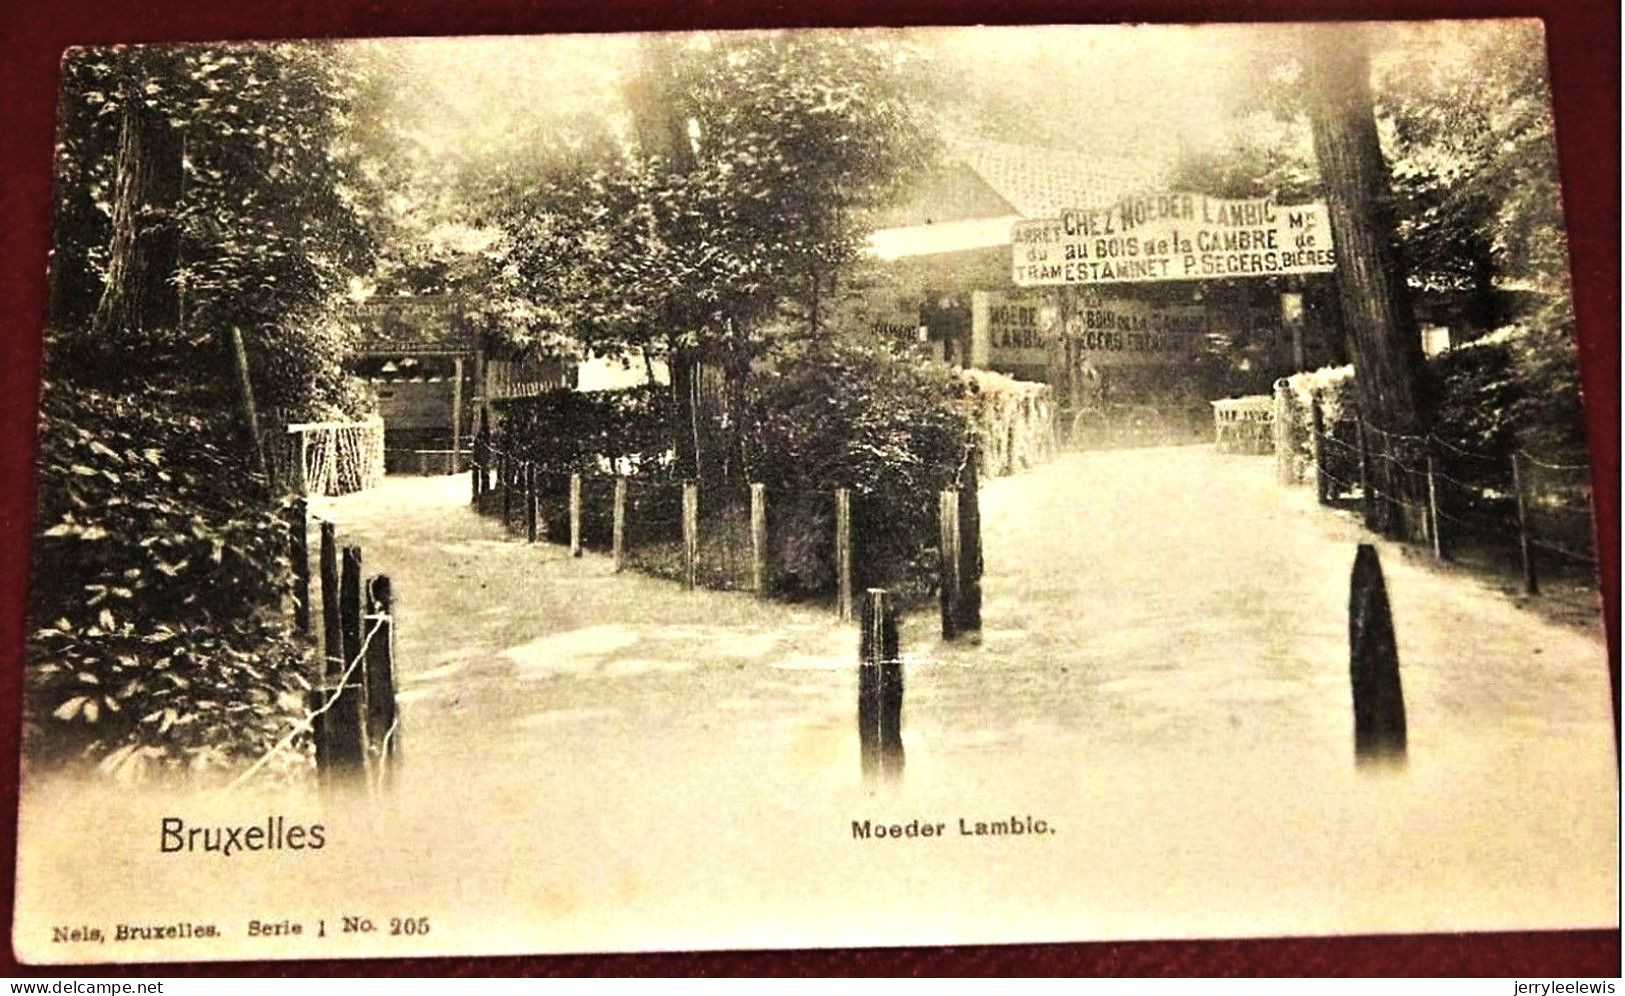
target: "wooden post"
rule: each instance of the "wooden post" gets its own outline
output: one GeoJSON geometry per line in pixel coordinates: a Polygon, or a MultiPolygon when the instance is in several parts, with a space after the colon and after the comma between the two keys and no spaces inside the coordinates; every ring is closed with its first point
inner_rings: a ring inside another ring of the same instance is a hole
{"type": "Polygon", "coordinates": [[[320,526],[320,540],[319,559],[323,625],[324,675],[335,676],[343,672],[343,649],[339,595],[339,575],[335,524],[324,520],[320,526]]]}
{"type": "Polygon", "coordinates": [[[229,336],[240,401],[246,430],[254,453],[257,470],[269,480],[269,474],[262,443],[246,350],[240,329],[234,326],[230,331],[229,336]]]}
{"type": "Polygon", "coordinates": [[[959,589],[958,575],[960,560],[958,549],[959,540],[957,492],[950,489],[939,492],[938,510],[939,528],[938,556],[939,602],[941,611],[943,639],[951,639],[957,635],[957,612],[959,589]]]}
{"type": "Polygon", "coordinates": [[[317,691],[323,702],[331,698],[333,703],[322,717],[330,771],[327,785],[350,785],[365,780],[367,768],[367,747],[365,731],[365,689],[358,672],[340,685],[337,677],[317,691]]]}
{"type": "Polygon", "coordinates": [[[625,477],[616,476],[614,486],[612,537],[612,550],[613,572],[620,572],[624,565],[625,529],[627,494],[627,481],[625,477]]]}
{"type": "Polygon", "coordinates": [[[979,509],[978,452],[973,446],[969,453],[963,480],[957,494],[957,538],[959,599],[956,610],[956,625],[961,633],[980,634],[981,628],[983,556],[982,552],[979,509]]]}
{"type": "Polygon", "coordinates": [[[768,549],[766,487],[764,483],[751,483],[750,488],[750,514],[752,549],[752,587],[759,597],[766,597],[768,585],[768,549]]]}
{"type": "Polygon", "coordinates": [[[894,778],[902,772],[904,757],[900,733],[903,692],[903,674],[899,651],[895,608],[886,589],[867,589],[862,607],[859,646],[859,690],[858,719],[862,772],[867,777],[894,778]]]}
{"type": "Polygon", "coordinates": [[[1281,378],[1274,383],[1272,422],[1272,443],[1275,457],[1277,480],[1279,484],[1288,485],[1297,482],[1296,457],[1291,444],[1291,421],[1290,384],[1286,378],[1281,378]]]}
{"type": "Polygon", "coordinates": [[[501,490],[501,501],[502,521],[505,532],[508,528],[511,509],[511,469],[508,455],[504,453],[498,457],[498,483],[501,490]]]}
{"type": "Polygon", "coordinates": [[[960,595],[960,537],[957,490],[948,489],[939,492],[939,545],[938,549],[939,593],[942,639],[952,641],[958,634],[960,595]]]}
{"type": "Polygon", "coordinates": [[[684,482],[682,494],[682,527],[684,558],[684,589],[693,590],[697,583],[698,533],[698,484],[694,482],[684,482]]]}
{"type": "Polygon", "coordinates": [[[1325,463],[1324,428],[1324,419],[1318,396],[1312,396],[1310,405],[1311,409],[1311,431],[1312,455],[1314,463],[1314,479],[1317,501],[1321,504],[1327,504],[1329,500],[1329,481],[1325,463]]]}
{"type": "Polygon", "coordinates": [[[851,490],[845,487],[836,489],[836,528],[835,545],[838,618],[843,621],[853,618],[853,572],[852,551],[851,490]]]}
{"type": "Polygon", "coordinates": [[[1426,450],[1426,474],[1428,505],[1428,530],[1435,559],[1442,561],[1447,559],[1446,548],[1442,537],[1441,522],[1436,475],[1435,457],[1431,444],[1426,450]]]}
{"type": "Polygon", "coordinates": [[[394,638],[391,583],[386,575],[378,575],[369,579],[367,585],[367,615],[364,620],[367,632],[371,633],[364,662],[367,740],[370,754],[375,760],[374,770],[382,777],[388,776],[391,762],[398,751],[399,738],[394,667],[394,638]]]}
{"type": "Polygon", "coordinates": [[[333,787],[331,747],[331,734],[328,713],[323,710],[329,693],[319,685],[306,691],[306,710],[311,719],[311,734],[319,787],[324,791],[333,787]]]}
{"type": "Polygon", "coordinates": [[[1406,748],[1406,719],[1393,622],[1380,562],[1374,545],[1361,543],[1358,547],[1352,575],[1349,607],[1350,669],[1355,725],[1356,758],[1404,755],[1406,748]]]}
{"type": "Polygon", "coordinates": [[[524,466],[524,492],[527,541],[533,543],[537,542],[539,537],[539,504],[540,500],[537,467],[527,462],[524,466]]]}
{"type": "Polygon", "coordinates": [[[484,424],[484,411],[488,398],[486,387],[486,363],[483,349],[476,348],[472,357],[472,374],[468,400],[470,433],[471,437],[477,434],[484,424]]]}
{"type": "Polygon", "coordinates": [[[362,639],[361,619],[362,603],[361,548],[347,544],[342,551],[339,597],[341,627],[342,669],[348,669],[360,654],[362,639]]]}
{"type": "Polygon", "coordinates": [[[482,486],[482,491],[488,493],[491,489],[491,474],[494,462],[493,447],[492,415],[489,405],[482,403],[479,409],[480,426],[479,433],[484,443],[485,464],[482,468],[482,476],[484,480],[482,486]]]}
{"type": "Polygon", "coordinates": [[[484,470],[482,465],[483,457],[480,437],[476,435],[473,442],[470,470],[471,490],[471,501],[477,513],[480,498],[482,494],[482,481],[484,470]]]}
{"type": "Polygon", "coordinates": [[[308,434],[306,430],[300,428],[297,432],[298,440],[298,452],[295,483],[295,488],[299,494],[304,495],[309,494],[309,484],[307,476],[308,448],[308,434]]]}
{"type": "Polygon", "coordinates": [[[583,553],[582,536],[582,479],[580,473],[572,473],[569,482],[569,533],[570,553],[572,557],[581,557],[583,553]]]}
{"type": "Polygon", "coordinates": [[[1370,481],[1369,453],[1363,415],[1360,415],[1355,421],[1357,446],[1359,465],[1359,480],[1362,496],[1363,521],[1367,529],[1372,528],[1375,516],[1375,504],[1370,481]]]}
{"type": "Polygon", "coordinates": [[[458,472],[463,435],[462,428],[464,358],[460,355],[454,358],[454,366],[452,394],[452,465],[449,474],[458,472]]]}
{"type": "Polygon", "coordinates": [[[1539,588],[1534,554],[1531,542],[1531,524],[1518,453],[1514,452],[1511,457],[1512,481],[1515,493],[1521,558],[1525,593],[1531,595],[1539,594],[1539,588]]]}
{"type": "Polygon", "coordinates": [[[311,634],[310,591],[310,570],[308,548],[308,503],[305,497],[301,496],[294,499],[288,507],[288,522],[292,573],[295,623],[300,633],[307,635],[311,634]]]}
{"type": "Polygon", "coordinates": [[[339,616],[342,654],[337,673],[331,674],[327,683],[329,696],[338,693],[327,715],[334,771],[341,779],[364,778],[366,770],[365,699],[364,673],[361,667],[351,667],[360,658],[363,632],[361,628],[361,550],[355,546],[345,546],[342,551],[342,564],[339,587],[339,616]]]}

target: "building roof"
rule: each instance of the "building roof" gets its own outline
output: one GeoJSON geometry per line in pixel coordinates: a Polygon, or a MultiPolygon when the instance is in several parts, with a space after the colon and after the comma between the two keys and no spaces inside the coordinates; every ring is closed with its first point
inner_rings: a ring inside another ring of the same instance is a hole
{"type": "Polygon", "coordinates": [[[1063,210],[1107,208],[1125,196],[1152,191],[1162,184],[1161,170],[1144,160],[1091,151],[1061,150],[980,139],[960,138],[948,140],[950,154],[965,164],[1014,208],[1024,219],[1057,218],[1063,210]]]}
{"type": "MultiPolygon", "coordinates": [[[[1058,217],[1065,209],[1102,209],[1129,195],[1158,189],[1162,181],[1161,170],[1145,161],[1113,154],[1053,149],[973,138],[958,137],[947,140],[948,156],[953,166],[970,172],[1008,206],[1008,210],[984,216],[877,229],[869,238],[869,254],[883,260],[930,255],[1009,245],[1011,224],[1020,220],[1058,217]]],[[[954,214],[926,203],[910,214],[931,218],[954,214]]],[[[924,196],[953,188],[940,184],[922,188],[924,196]]]]}

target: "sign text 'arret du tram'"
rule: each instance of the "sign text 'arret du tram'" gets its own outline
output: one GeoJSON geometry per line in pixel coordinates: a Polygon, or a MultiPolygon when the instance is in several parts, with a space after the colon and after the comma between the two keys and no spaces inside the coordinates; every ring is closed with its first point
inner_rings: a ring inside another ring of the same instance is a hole
{"type": "Polygon", "coordinates": [[[1181,280],[1332,272],[1336,264],[1328,215],[1323,204],[1279,205],[1269,198],[1230,200],[1186,192],[1128,197],[1106,209],[1066,211],[1060,218],[1018,222],[1012,228],[1013,278],[1017,286],[1033,286],[1181,280]]]}

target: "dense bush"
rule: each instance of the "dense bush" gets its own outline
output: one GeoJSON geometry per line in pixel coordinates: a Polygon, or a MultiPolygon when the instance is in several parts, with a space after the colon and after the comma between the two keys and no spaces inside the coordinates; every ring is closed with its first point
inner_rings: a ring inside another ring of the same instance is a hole
{"type": "Polygon", "coordinates": [[[913,595],[923,594],[934,582],[938,491],[954,485],[964,472],[970,431],[965,385],[948,368],[922,364],[878,346],[832,339],[753,377],[746,458],[752,480],[762,482],[790,508],[775,530],[784,586],[804,592],[829,591],[833,585],[833,504],[824,497],[835,487],[852,488],[855,585],[892,587],[913,595]]]}
{"type": "Polygon", "coordinates": [[[659,476],[669,471],[671,436],[667,422],[670,409],[669,389],[662,385],[647,385],[611,391],[579,392],[570,389],[550,391],[536,396],[496,402],[493,407],[498,426],[493,438],[496,445],[511,454],[534,463],[550,474],[618,472],[630,476],[659,476]]]}
{"type": "MultiPolygon", "coordinates": [[[[1478,340],[1466,342],[1429,359],[1424,372],[1423,397],[1430,410],[1431,434],[1446,445],[1490,458],[1503,459],[1519,448],[1559,458],[1583,451],[1585,438],[1572,336],[1572,321],[1565,322],[1561,315],[1548,312],[1530,324],[1506,327],[1478,340]]],[[[1318,398],[1326,424],[1356,417],[1357,405],[1352,366],[1341,366],[1297,374],[1289,379],[1294,405],[1293,439],[1307,455],[1310,396],[1318,398]]]]}
{"type": "Polygon", "coordinates": [[[227,767],[266,750],[290,729],[302,706],[304,647],[291,636],[280,604],[288,585],[287,529],[266,501],[244,498],[249,471],[229,424],[161,391],[119,396],[54,382],[44,394],[26,712],[30,762],[97,761],[104,770],[133,780],[170,769],[227,767]]]}

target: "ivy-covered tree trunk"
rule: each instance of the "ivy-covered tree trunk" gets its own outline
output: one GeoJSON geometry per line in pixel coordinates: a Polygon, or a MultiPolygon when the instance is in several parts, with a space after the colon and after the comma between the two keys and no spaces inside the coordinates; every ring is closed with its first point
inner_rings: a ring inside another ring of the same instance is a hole
{"type": "Polygon", "coordinates": [[[179,321],[179,294],[173,279],[177,267],[180,236],[176,216],[182,190],[182,136],[162,111],[150,107],[134,94],[127,94],[123,104],[113,183],[111,220],[112,228],[107,279],[92,322],[93,332],[102,340],[112,334],[175,326],[179,321]]]}
{"type": "Polygon", "coordinates": [[[1313,141],[1337,252],[1336,278],[1346,339],[1354,368],[1361,414],[1369,426],[1370,480],[1382,499],[1375,504],[1373,527],[1391,534],[1416,531],[1424,518],[1413,510],[1426,507],[1419,476],[1405,473],[1398,461],[1411,462],[1417,455],[1406,448],[1405,438],[1421,435],[1426,423],[1420,395],[1422,352],[1404,266],[1394,242],[1393,201],[1388,168],[1379,146],[1369,82],[1368,43],[1363,32],[1317,26],[1306,31],[1306,91],[1313,141]]]}
{"type": "Polygon", "coordinates": [[[1492,246],[1487,238],[1479,237],[1472,240],[1468,248],[1471,262],[1470,284],[1466,318],[1475,333],[1482,334],[1492,330],[1500,323],[1494,284],[1495,270],[1492,246]]]}

